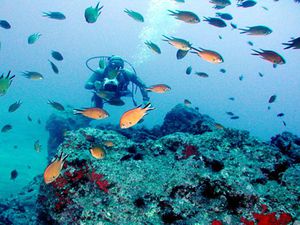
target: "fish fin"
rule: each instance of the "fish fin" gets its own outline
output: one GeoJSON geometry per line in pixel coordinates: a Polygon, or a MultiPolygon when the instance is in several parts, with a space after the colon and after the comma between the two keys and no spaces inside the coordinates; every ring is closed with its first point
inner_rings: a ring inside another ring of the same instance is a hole
{"type": "Polygon", "coordinates": [[[172,14],[168,14],[174,16],[177,14],[177,13],[171,10],[167,10],[172,14]]]}

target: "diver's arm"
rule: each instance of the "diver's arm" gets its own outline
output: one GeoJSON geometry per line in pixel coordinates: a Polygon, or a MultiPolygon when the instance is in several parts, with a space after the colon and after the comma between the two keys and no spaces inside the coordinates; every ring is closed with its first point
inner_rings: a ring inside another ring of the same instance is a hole
{"type": "Polygon", "coordinates": [[[129,72],[127,73],[130,81],[137,85],[140,89],[142,96],[143,96],[143,100],[144,102],[148,102],[150,98],[148,96],[148,92],[146,90],[146,86],[139,77],[138,77],[134,74],[129,72]]]}
{"type": "Polygon", "coordinates": [[[95,91],[97,88],[96,89],[95,84],[96,82],[101,80],[103,76],[103,71],[99,69],[97,69],[91,76],[87,82],[86,81],[85,88],[90,90],[94,89],[95,91]]]}

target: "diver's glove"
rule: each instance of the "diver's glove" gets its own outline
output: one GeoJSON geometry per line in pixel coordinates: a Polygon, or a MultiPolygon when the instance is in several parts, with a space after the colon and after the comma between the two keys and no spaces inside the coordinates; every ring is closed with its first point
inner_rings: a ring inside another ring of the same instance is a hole
{"type": "Polygon", "coordinates": [[[98,92],[102,87],[102,82],[100,81],[96,81],[95,80],[94,85],[96,92],[98,92]]]}

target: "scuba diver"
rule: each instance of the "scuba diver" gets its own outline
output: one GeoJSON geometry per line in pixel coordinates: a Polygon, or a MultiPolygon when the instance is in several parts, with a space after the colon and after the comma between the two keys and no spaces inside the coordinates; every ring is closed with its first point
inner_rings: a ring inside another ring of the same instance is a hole
{"type": "Polygon", "coordinates": [[[86,65],[93,73],[86,83],[85,88],[89,90],[93,90],[94,94],[92,98],[95,107],[99,108],[103,108],[103,103],[108,103],[112,105],[116,105],[120,106],[125,104],[121,99],[121,97],[126,96],[132,97],[133,102],[135,106],[137,105],[134,99],[133,92],[134,84],[140,89],[143,99],[144,104],[148,104],[149,100],[148,94],[146,90],[146,86],[137,76],[135,70],[130,63],[118,56],[114,55],[110,57],[106,56],[98,56],[90,58],[86,61],[86,65]],[[94,71],[88,64],[88,62],[93,59],[99,59],[99,67],[94,71]],[[132,83],[132,91],[128,91],[128,86],[131,81],[132,83]],[[124,67],[126,63],[131,69],[131,71],[124,67]]]}

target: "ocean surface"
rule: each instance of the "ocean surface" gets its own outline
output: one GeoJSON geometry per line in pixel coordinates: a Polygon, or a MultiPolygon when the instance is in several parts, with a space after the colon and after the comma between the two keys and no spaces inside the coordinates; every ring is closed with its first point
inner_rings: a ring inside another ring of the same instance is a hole
{"type": "MultiPolygon", "coordinates": [[[[0,27],[0,73],[6,75],[10,69],[15,77],[6,94],[0,97],[0,128],[7,124],[12,126],[11,130],[0,133],[0,198],[15,194],[35,176],[42,173],[46,167],[48,133],[45,129],[47,118],[53,113],[62,113],[47,104],[48,100],[57,101],[69,109],[86,107],[90,107],[92,92],[83,88],[91,73],[85,65],[86,60],[94,56],[104,56],[119,55],[132,64],[141,80],[148,86],[156,84],[167,84],[172,90],[163,94],[149,93],[151,103],[156,109],[146,116],[143,125],[150,127],[162,123],[164,116],[171,108],[187,99],[192,103],[191,107],[198,107],[200,113],[207,114],[224,126],[250,131],[251,135],[266,141],[276,134],[287,131],[300,135],[300,119],[299,108],[300,96],[299,49],[285,49],[283,44],[299,36],[300,5],[291,0],[283,0],[276,2],[272,0],[258,0],[255,6],[247,8],[237,7],[236,1],[232,0],[231,5],[221,10],[216,10],[208,0],[199,1],[187,0],[184,4],[173,1],[147,0],[104,0],[99,3],[104,6],[101,14],[95,23],[86,23],[83,12],[87,7],[96,6],[97,1],[64,1],[60,0],[44,1],[31,0],[21,1],[2,0],[0,7],[0,20],[7,20],[11,26],[10,30],[0,27]],[[176,59],[177,49],[165,42],[162,35],[171,36],[188,40],[193,47],[214,50],[222,55],[225,62],[217,65],[205,61],[194,54],[190,53],[181,60],[176,59]],[[285,58],[286,64],[274,68],[271,63],[251,54],[252,50],[262,49],[275,51],[285,58]],[[232,29],[231,22],[241,28],[249,26],[263,25],[272,29],[272,33],[265,36],[252,36],[240,33],[239,29],[232,29]],[[185,10],[195,12],[202,21],[196,24],[189,24],[170,16],[168,10],[185,10]],[[226,21],[228,27],[218,28],[203,21],[203,17],[214,17],[216,12],[230,13],[233,17],[233,21],[226,21]],[[44,80],[30,80],[21,75],[25,71],[37,71],[44,76],[44,80]],[[123,11],[126,8],[139,12],[145,17],[143,23],[134,20],[123,11]],[[44,17],[43,12],[60,11],[67,17],[63,21],[44,17]],[[154,53],[143,43],[148,40],[155,43],[162,49],[160,55],[154,53]],[[59,51],[64,57],[64,61],[57,61],[51,57],[51,50],[59,51]],[[15,112],[8,112],[8,106],[19,100],[23,103],[15,112]],[[34,33],[40,33],[41,37],[32,44],[27,44],[27,38],[34,33]],[[57,75],[53,72],[48,60],[54,62],[60,71],[57,75]],[[34,150],[34,144],[37,139],[43,147],[40,153],[34,150]],[[206,72],[210,76],[205,79],[194,74],[195,71],[206,72]],[[232,112],[240,118],[232,120],[225,112],[232,112]],[[185,73],[187,66],[194,68],[190,76],[185,73]],[[18,175],[15,179],[11,179],[12,170],[17,170],[18,175]],[[270,104],[269,97],[276,94],[276,101],[270,104]],[[284,117],[276,117],[280,113],[284,113],[284,117]],[[227,73],[222,73],[219,69],[225,69],[227,73]],[[253,46],[248,45],[249,41],[253,42],[253,46]],[[27,120],[28,114],[33,120],[27,120]],[[228,99],[234,97],[234,102],[228,99]]],[[[134,106],[130,98],[125,98],[126,105],[120,107],[104,105],[111,116],[104,120],[91,122],[91,126],[108,122],[117,124],[122,114],[134,106]]],[[[142,103],[141,96],[137,91],[136,98],[138,104],[142,103]]],[[[90,63],[97,69],[97,60],[90,63]]]]}

